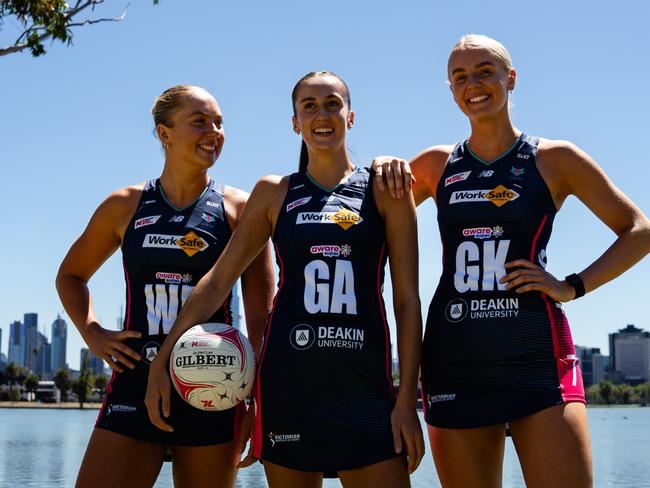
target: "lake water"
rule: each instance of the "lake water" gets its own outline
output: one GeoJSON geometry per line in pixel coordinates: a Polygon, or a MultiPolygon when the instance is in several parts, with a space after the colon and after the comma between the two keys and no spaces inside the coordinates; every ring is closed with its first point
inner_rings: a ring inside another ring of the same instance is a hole
{"type": "MultiPolygon", "coordinates": [[[[69,487],[73,484],[98,412],[93,410],[0,409],[0,488],[33,487],[69,487]]],[[[650,408],[591,408],[588,410],[593,452],[595,487],[650,487],[650,408]]],[[[524,483],[512,443],[507,440],[503,481],[503,487],[523,487],[524,483]]],[[[431,457],[428,452],[420,467],[412,477],[413,488],[440,487],[431,457]]],[[[266,487],[262,466],[257,464],[239,472],[237,487],[242,488],[266,487]]],[[[155,486],[159,488],[171,487],[171,466],[166,462],[155,486]]],[[[324,486],[329,488],[341,486],[337,480],[326,480],[324,486]]]]}

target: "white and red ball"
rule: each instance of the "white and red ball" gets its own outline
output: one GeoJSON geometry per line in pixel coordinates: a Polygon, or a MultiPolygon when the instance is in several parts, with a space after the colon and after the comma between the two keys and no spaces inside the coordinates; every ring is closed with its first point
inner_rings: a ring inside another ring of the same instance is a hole
{"type": "Polygon", "coordinates": [[[232,408],[245,399],[251,391],[254,377],[255,365],[254,353],[248,339],[232,326],[220,323],[198,324],[186,331],[176,343],[170,357],[170,376],[175,389],[186,402],[199,409],[209,411],[218,411],[232,408]]]}

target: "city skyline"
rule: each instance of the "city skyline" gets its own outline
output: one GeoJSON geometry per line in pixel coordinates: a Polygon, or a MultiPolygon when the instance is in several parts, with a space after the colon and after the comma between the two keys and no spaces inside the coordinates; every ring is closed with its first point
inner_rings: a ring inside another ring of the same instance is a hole
{"type": "MultiPolygon", "coordinates": [[[[42,360],[38,366],[33,358],[28,360],[26,351],[47,345],[45,354],[51,366],[48,372],[54,375],[58,369],[66,366],[71,370],[79,370],[84,350],[89,351],[87,344],[82,343],[76,353],[74,348],[68,348],[68,327],[78,333],[73,323],[68,324],[61,314],[65,315],[65,311],[58,313],[51,326],[51,334],[47,336],[45,324],[46,320],[43,321],[42,331],[38,329],[38,322],[39,314],[35,312],[23,312],[23,322],[15,319],[10,325],[6,349],[2,340],[4,328],[0,327],[0,354],[6,353],[7,363],[12,362],[22,367],[26,367],[34,372],[42,372],[47,369],[44,365],[45,357],[36,356],[42,360]],[[30,326],[30,340],[27,339],[27,322],[30,326]],[[18,343],[11,347],[11,339],[16,339],[18,343]]],[[[242,318],[239,289],[238,283],[233,289],[233,294],[231,305],[233,327],[242,330],[242,318]]],[[[122,306],[121,305],[116,321],[117,328],[121,328],[124,319],[122,306]]],[[[97,369],[95,359],[99,359],[90,351],[91,356],[89,360],[94,366],[90,369],[97,369]]],[[[245,327],[242,333],[246,334],[245,327]]]]}

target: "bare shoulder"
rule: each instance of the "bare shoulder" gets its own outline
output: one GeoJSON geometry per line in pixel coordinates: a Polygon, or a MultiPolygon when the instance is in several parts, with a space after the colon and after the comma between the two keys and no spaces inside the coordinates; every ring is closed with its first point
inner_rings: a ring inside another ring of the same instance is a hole
{"type": "Polygon", "coordinates": [[[413,161],[426,161],[432,163],[444,164],[453,150],[455,146],[453,145],[441,145],[431,146],[419,152],[413,159],[413,161]]]}
{"type": "Polygon", "coordinates": [[[86,229],[82,235],[93,240],[101,239],[108,240],[119,243],[135,211],[142,195],[144,183],[122,188],[111,193],[97,208],[91,218],[86,229]]]}
{"type": "Polygon", "coordinates": [[[264,198],[273,201],[278,199],[283,200],[289,184],[289,176],[268,175],[259,179],[256,183],[252,193],[258,198],[264,198]]]}
{"type": "Polygon", "coordinates": [[[452,145],[439,145],[427,148],[416,155],[411,162],[412,167],[418,179],[418,173],[420,173],[422,178],[428,175],[441,175],[446,162],[453,150],[454,146],[452,145]]]}
{"type": "Polygon", "coordinates": [[[144,183],[140,183],[122,188],[111,193],[99,206],[95,214],[97,216],[101,216],[114,222],[118,228],[123,224],[124,226],[128,225],[128,222],[134,214],[143,192],[144,183]]]}
{"type": "Polygon", "coordinates": [[[248,205],[257,209],[264,208],[267,213],[268,218],[270,222],[274,223],[284,200],[289,184],[289,176],[267,175],[258,180],[250,196],[248,205]]]}
{"type": "Polygon", "coordinates": [[[234,208],[237,212],[237,214],[241,213],[250,195],[249,193],[241,189],[225,185],[224,188],[224,199],[227,206],[234,208]]]}
{"type": "Polygon", "coordinates": [[[447,161],[454,148],[454,145],[437,145],[425,149],[416,155],[411,162],[412,171],[417,181],[415,185],[415,197],[418,204],[427,197],[435,198],[436,189],[439,181],[443,173],[447,161]]]}
{"type": "Polygon", "coordinates": [[[545,179],[549,177],[559,186],[565,185],[573,186],[588,174],[605,176],[596,162],[584,151],[572,142],[565,140],[554,140],[541,138],[538,147],[537,165],[545,179]]]}
{"type": "Polygon", "coordinates": [[[595,161],[584,151],[572,142],[565,140],[555,140],[542,138],[539,143],[538,150],[538,163],[556,171],[569,174],[577,170],[592,168],[597,167],[595,161]]]}

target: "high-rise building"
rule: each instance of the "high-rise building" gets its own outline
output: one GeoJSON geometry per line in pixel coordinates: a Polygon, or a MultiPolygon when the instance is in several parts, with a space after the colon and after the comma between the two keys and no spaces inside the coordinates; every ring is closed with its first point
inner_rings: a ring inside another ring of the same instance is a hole
{"type": "Polygon", "coordinates": [[[38,327],[37,329],[38,315],[35,313],[24,313],[25,339],[25,344],[24,367],[35,373],[37,369],[38,350],[39,344],[38,327]]]}
{"type": "Polygon", "coordinates": [[[52,372],[52,366],[51,368],[52,361],[51,357],[52,353],[52,348],[46,336],[39,332],[38,335],[38,343],[37,350],[38,348],[36,367],[35,373],[43,380],[51,379],[53,377],[52,372]]]}
{"type": "Polygon", "coordinates": [[[84,361],[86,361],[86,367],[92,371],[93,375],[97,375],[104,374],[104,365],[103,360],[87,348],[82,348],[80,352],[80,369],[83,369],[84,361]]]}
{"type": "Polygon", "coordinates": [[[4,354],[2,352],[2,335],[3,329],[0,329],[0,370],[4,369],[4,363],[6,362],[6,358],[4,354]]]}
{"type": "Polygon", "coordinates": [[[628,324],[625,328],[621,329],[617,332],[609,334],[610,354],[610,374],[615,377],[623,377],[626,383],[635,384],[640,383],[650,380],[650,333],[634,326],[633,324],[628,324]]]}
{"type": "Polygon", "coordinates": [[[67,339],[67,325],[64,319],[63,320],[58,314],[56,319],[52,324],[52,332],[51,336],[52,342],[51,367],[52,371],[55,375],[58,370],[66,367],[67,339]]]}
{"type": "Polygon", "coordinates": [[[25,329],[24,324],[18,321],[14,321],[10,326],[10,332],[8,350],[8,362],[12,362],[21,367],[25,367],[25,329]]]}
{"type": "Polygon", "coordinates": [[[604,356],[600,353],[600,348],[591,348],[575,345],[576,356],[578,357],[583,378],[583,382],[585,386],[596,384],[603,380],[605,377],[604,356]]]}

